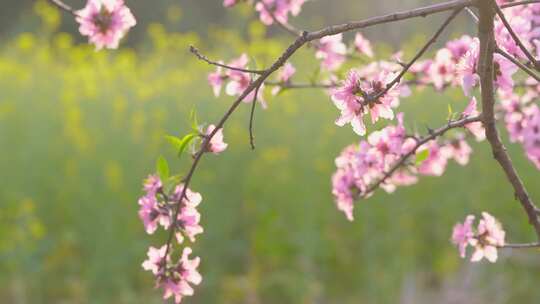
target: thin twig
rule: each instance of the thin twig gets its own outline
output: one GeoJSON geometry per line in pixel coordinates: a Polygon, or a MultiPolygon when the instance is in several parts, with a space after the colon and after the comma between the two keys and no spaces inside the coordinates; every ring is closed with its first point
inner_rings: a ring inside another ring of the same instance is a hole
{"type": "Polygon", "coordinates": [[[371,97],[374,101],[386,94],[393,87],[401,81],[401,79],[418,59],[428,50],[431,45],[435,43],[444,30],[459,13],[462,10],[459,8],[452,12],[452,13],[439,28],[432,37],[422,48],[414,57],[402,70],[391,82],[387,84],[384,90],[378,93],[371,97]]]}
{"type": "Polygon", "coordinates": [[[459,120],[453,121],[448,122],[447,125],[435,130],[429,130],[429,135],[422,138],[416,139],[416,143],[414,147],[407,153],[400,157],[400,159],[395,162],[388,171],[385,172],[381,178],[369,186],[362,194],[364,197],[370,194],[374,191],[389,178],[400,168],[405,164],[410,157],[414,155],[419,148],[423,145],[436,138],[443,135],[448,131],[455,128],[463,127],[470,123],[481,121],[481,116],[477,116],[473,117],[467,117],[459,120]]]}
{"type": "Polygon", "coordinates": [[[506,244],[503,246],[498,247],[500,248],[509,248],[514,249],[533,248],[540,248],[540,243],[525,243],[521,244],[506,244]]]}
{"type": "Polygon", "coordinates": [[[222,63],[210,60],[209,58],[202,54],[201,54],[199,50],[193,46],[190,46],[190,52],[194,54],[195,56],[201,60],[206,62],[211,65],[222,67],[229,70],[237,71],[247,73],[256,74],[260,75],[264,74],[265,70],[257,70],[245,69],[231,66],[223,64],[222,63]]]}
{"type": "Polygon", "coordinates": [[[479,20],[477,15],[468,7],[465,8],[466,11],[471,17],[476,24],[478,24],[479,20]]]}
{"type": "Polygon", "coordinates": [[[500,7],[501,8],[503,9],[517,6],[524,5],[532,4],[536,3],[540,3],[540,0],[529,0],[527,1],[518,1],[507,3],[501,4],[500,7]]]}
{"type": "Polygon", "coordinates": [[[257,88],[256,86],[255,92],[252,103],[251,108],[249,125],[250,143],[251,149],[254,150],[255,150],[254,138],[253,126],[255,109],[256,107],[257,98],[260,87],[259,85],[257,88]]]}
{"type": "Polygon", "coordinates": [[[328,89],[333,88],[337,86],[337,84],[327,83],[301,83],[283,82],[279,82],[267,81],[266,80],[265,85],[272,86],[277,86],[283,89],[308,89],[313,88],[324,89],[328,89]]]}
{"type": "Polygon", "coordinates": [[[483,1],[478,5],[480,14],[479,32],[480,48],[478,70],[480,78],[481,94],[482,98],[483,122],[487,139],[491,146],[492,152],[494,157],[498,162],[505,173],[508,180],[514,188],[515,194],[527,215],[530,223],[535,229],[538,238],[540,241],[540,223],[536,212],[537,208],[530,197],[514,166],[510,157],[507,152],[505,147],[500,138],[496,124],[494,111],[495,99],[495,91],[493,82],[494,76],[494,62],[493,60],[495,48],[494,25],[494,14],[491,4],[483,1]]]}
{"type": "Polygon", "coordinates": [[[540,82],[540,76],[530,69],[525,65],[515,58],[500,48],[496,46],[495,51],[495,52],[501,55],[513,63],[533,78],[538,82],[540,82]]]}
{"type": "Polygon", "coordinates": [[[509,33],[512,37],[515,42],[531,63],[534,67],[536,70],[540,71],[540,64],[535,58],[527,49],[523,43],[515,32],[512,28],[512,27],[506,18],[504,14],[500,8],[497,4],[495,0],[491,0],[492,7],[494,8],[497,14],[506,28],[509,33]]]}
{"type": "Polygon", "coordinates": [[[49,0],[50,2],[59,8],[73,15],[73,16],[77,16],[76,11],[70,6],[59,0],[49,0]]]}

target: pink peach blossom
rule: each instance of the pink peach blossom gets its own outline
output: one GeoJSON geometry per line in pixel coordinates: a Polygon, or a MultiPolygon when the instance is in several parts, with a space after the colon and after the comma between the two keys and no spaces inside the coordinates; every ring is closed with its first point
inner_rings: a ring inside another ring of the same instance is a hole
{"type": "Polygon", "coordinates": [[[326,36],[320,39],[317,47],[316,58],[321,59],[321,68],[325,70],[333,71],[337,69],[342,65],[346,58],[346,54],[347,50],[346,45],[342,41],[342,34],[338,34],[331,36],[326,36]]]}
{"type": "MultiPolygon", "coordinates": [[[[226,144],[223,140],[223,129],[219,129],[210,140],[209,144],[208,145],[208,151],[214,153],[214,154],[218,154],[222,152],[227,148],[228,144],[226,144]]],[[[209,125],[206,132],[206,136],[208,136],[215,130],[216,126],[212,124],[210,125],[209,125]]]]}
{"type": "Polygon", "coordinates": [[[498,256],[497,251],[497,247],[504,246],[505,242],[505,232],[498,221],[492,216],[486,212],[482,212],[483,217],[480,221],[477,230],[477,236],[469,242],[476,249],[471,257],[471,261],[474,262],[480,261],[484,258],[493,263],[497,260],[498,256]]]}
{"type": "Polygon", "coordinates": [[[123,0],[89,0],[84,8],[76,12],[76,20],[80,25],[79,30],[82,35],[88,36],[90,43],[94,44],[97,50],[104,48],[114,49],[118,48],[119,42],[125,35],[131,27],[136,26],[136,21],[129,8],[125,5],[123,0]]]}
{"type": "MultiPolygon", "coordinates": [[[[485,139],[485,131],[483,127],[482,122],[472,122],[465,125],[465,128],[469,130],[475,137],[477,141],[481,141],[485,139]]],[[[477,109],[477,102],[475,97],[473,97],[470,101],[470,102],[464,111],[462,115],[465,117],[474,117],[479,115],[479,113],[477,109]]]]}
{"type": "Polygon", "coordinates": [[[371,44],[369,40],[364,37],[361,33],[357,33],[355,37],[355,42],[354,40],[355,47],[358,52],[367,56],[371,58],[374,56],[371,44]]]}
{"type": "Polygon", "coordinates": [[[468,215],[465,220],[463,224],[458,223],[454,226],[452,236],[452,242],[458,247],[461,258],[465,258],[466,248],[470,243],[474,236],[474,232],[472,226],[475,217],[472,215],[468,215]]]}

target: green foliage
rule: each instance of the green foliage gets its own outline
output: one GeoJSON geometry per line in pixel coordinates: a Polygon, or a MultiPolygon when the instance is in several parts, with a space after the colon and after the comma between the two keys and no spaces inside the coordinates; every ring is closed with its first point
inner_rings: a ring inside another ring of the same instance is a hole
{"type": "Polygon", "coordinates": [[[177,137],[173,136],[166,136],[166,138],[175,150],[177,152],[177,156],[180,157],[185,150],[192,141],[198,137],[198,133],[190,133],[181,138],[181,139],[177,137]]]}
{"type": "Polygon", "coordinates": [[[161,180],[167,180],[169,177],[169,172],[170,174],[169,167],[167,160],[162,155],[157,159],[156,166],[156,171],[158,174],[161,180]]]}
{"type": "Polygon", "coordinates": [[[416,153],[415,157],[416,157],[415,161],[416,165],[419,165],[426,160],[429,156],[429,151],[430,150],[426,149],[421,151],[417,153],[416,153]]]}

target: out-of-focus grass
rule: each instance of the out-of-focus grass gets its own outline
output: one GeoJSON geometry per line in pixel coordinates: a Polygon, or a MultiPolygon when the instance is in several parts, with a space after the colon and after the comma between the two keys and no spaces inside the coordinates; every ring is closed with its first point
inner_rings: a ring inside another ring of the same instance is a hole
{"type": "MultiPolygon", "coordinates": [[[[468,267],[448,241],[452,225],[467,214],[488,210],[502,220],[512,242],[530,241],[534,238],[521,210],[487,148],[475,143],[470,166],[462,168],[452,162],[443,178],[422,178],[418,185],[398,190],[393,196],[382,193],[357,204],[354,223],[349,223],[333,205],[329,180],[334,169],[333,160],[344,146],[358,139],[348,127],[339,129],[332,123],[338,113],[324,93],[316,91],[290,91],[269,100],[269,110],[257,110],[255,128],[257,151],[250,151],[247,131],[249,107],[242,107],[225,127],[225,138],[231,147],[220,156],[206,156],[191,185],[205,197],[201,209],[205,231],[193,248],[202,260],[203,281],[191,303],[395,303],[408,296],[412,289],[417,296],[433,293],[436,299],[462,278],[463,271],[476,274],[459,291],[472,296],[480,303],[531,302],[540,296],[537,252],[503,252],[500,264],[468,267]]],[[[215,122],[232,101],[231,97],[214,98],[205,81],[209,67],[189,56],[186,45],[195,44],[207,49],[210,43],[201,42],[194,34],[169,34],[159,25],[149,26],[149,42],[138,51],[95,52],[88,46],[74,46],[67,34],[51,34],[57,19],[53,11],[42,13],[46,22],[42,29],[3,43],[0,52],[0,182],[0,300],[7,303],[159,303],[159,293],[153,289],[152,277],[139,268],[149,245],[160,246],[166,235],[148,237],[136,214],[142,179],[153,170],[154,159],[163,152],[171,161],[175,158],[162,136],[188,131],[188,112],[195,106],[202,121],[215,122]]],[[[278,55],[286,44],[277,40],[265,41],[263,27],[251,24],[243,37],[217,29],[210,34],[215,57],[231,58],[245,51],[254,56],[261,67],[278,55]]],[[[425,90],[402,102],[409,128],[422,130],[446,119],[448,102],[458,112],[467,104],[459,91],[442,95],[425,90]]],[[[533,197],[540,197],[537,171],[524,159],[520,146],[509,148],[533,197]]],[[[300,52],[293,60],[299,71],[298,79],[307,79],[315,66],[309,50],[300,52]]],[[[184,173],[189,163],[189,158],[172,162],[174,169],[184,173]]]]}

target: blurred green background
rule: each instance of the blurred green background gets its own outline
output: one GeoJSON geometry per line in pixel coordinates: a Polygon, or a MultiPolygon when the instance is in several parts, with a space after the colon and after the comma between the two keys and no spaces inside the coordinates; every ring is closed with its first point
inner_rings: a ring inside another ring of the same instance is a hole
{"type": "MultiPolygon", "coordinates": [[[[186,49],[192,43],[214,58],[230,59],[246,51],[261,66],[265,66],[285,48],[291,37],[268,32],[246,8],[227,11],[214,3],[204,19],[193,19],[190,9],[197,6],[188,1],[167,6],[158,24],[143,18],[128,46],[114,52],[95,52],[77,36],[63,32],[61,13],[39,1],[3,34],[0,47],[0,221],[0,303],[161,303],[159,291],[153,289],[152,276],[141,269],[148,245],[160,246],[167,235],[146,236],[137,215],[142,179],[154,170],[156,156],[166,155],[177,172],[185,172],[189,158],[174,161],[174,155],[163,138],[165,134],[180,135],[189,131],[188,117],[191,109],[196,107],[201,121],[216,122],[232,101],[229,97],[214,98],[205,78],[211,67],[194,59],[186,49]],[[222,21],[204,23],[219,15],[222,21]]],[[[510,242],[529,242],[535,238],[503,175],[484,145],[472,144],[475,151],[467,168],[452,163],[442,178],[425,177],[415,186],[400,189],[393,195],[381,193],[356,205],[355,222],[351,223],[334,206],[330,184],[334,159],[344,146],[359,140],[349,128],[337,128],[333,122],[338,112],[323,91],[289,91],[269,100],[269,110],[257,110],[255,127],[257,150],[250,151],[248,130],[249,106],[243,106],[235,113],[224,131],[229,148],[223,155],[205,157],[191,187],[205,197],[201,209],[205,231],[193,248],[202,259],[203,282],[185,303],[534,303],[540,296],[540,252],[503,250],[498,264],[479,263],[473,265],[459,258],[456,249],[448,241],[453,224],[468,214],[487,210],[503,221],[510,242]]],[[[443,95],[425,90],[402,102],[410,130],[436,126],[446,118],[448,103],[458,112],[467,104],[460,91],[450,91],[443,95]]],[[[526,160],[520,147],[512,145],[510,151],[533,197],[540,198],[537,170],[526,160]]],[[[427,38],[423,19],[390,35],[406,41],[406,57],[427,38]]],[[[292,60],[299,70],[297,79],[308,79],[317,67],[311,50],[302,50],[292,60]]],[[[378,55],[389,55],[392,45],[377,44],[378,55]]],[[[320,14],[313,17],[320,26],[333,17],[320,14]]],[[[458,28],[471,28],[464,19],[458,28]]]]}

